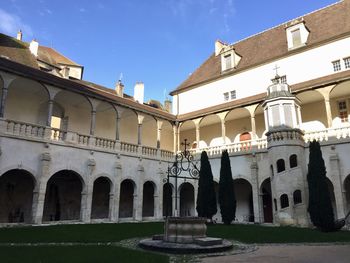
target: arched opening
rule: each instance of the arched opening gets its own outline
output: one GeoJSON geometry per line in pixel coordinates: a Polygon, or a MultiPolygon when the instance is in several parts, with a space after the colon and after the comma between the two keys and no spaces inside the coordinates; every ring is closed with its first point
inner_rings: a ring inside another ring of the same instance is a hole
{"type": "Polygon", "coordinates": [[[27,171],[19,169],[15,169],[5,172],[0,178],[0,223],[17,223],[22,222],[27,223],[31,223],[32,217],[32,209],[33,191],[35,184],[34,176],[27,171]]]}
{"type": "Polygon", "coordinates": [[[333,210],[334,215],[335,219],[337,219],[337,215],[336,202],[334,190],[334,188],[333,184],[329,178],[327,178],[327,183],[330,196],[333,210]]]}
{"type": "Polygon", "coordinates": [[[292,154],[289,158],[290,168],[292,168],[297,167],[298,163],[297,162],[297,156],[296,154],[292,154]]]}
{"type": "Polygon", "coordinates": [[[250,114],[248,110],[244,108],[238,108],[231,111],[227,114],[225,118],[226,134],[230,139],[232,143],[238,143],[240,139],[240,134],[248,132],[248,133],[252,131],[251,126],[250,114]]]}
{"type": "Polygon", "coordinates": [[[131,218],[135,215],[133,215],[134,197],[134,192],[136,191],[135,187],[135,183],[131,180],[129,179],[125,179],[121,184],[120,188],[119,209],[119,218],[131,218]]]}
{"type": "Polygon", "coordinates": [[[171,123],[167,121],[163,121],[162,127],[161,129],[161,133],[160,148],[164,150],[171,151],[175,150],[174,149],[174,138],[173,127],[171,123]]]}
{"type": "Polygon", "coordinates": [[[194,122],[191,120],[190,120],[182,123],[179,129],[180,137],[180,142],[183,142],[185,138],[186,140],[187,138],[187,142],[190,143],[191,148],[193,148],[194,149],[199,147],[200,146],[198,142],[196,142],[196,128],[194,122]]]}
{"type": "Polygon", "coordinates": [[[324,100],[323,96],[319,92],[315,91],[305,91],[297,94],[297,98],[301,101],[301,117],[302,121],[301,125],[301,129],[307,131],[317,131],[325,129],[327,126],[327,118],[324,100]],[[315,109],[319,109],[316,112],[315,109]]]}
{"type": "Polygon", "coordinates": [[[216,146],[223,145],[224,143],[222,136],[221,125],[221,121],[220,119],[217,115],[213,114],[211,115],[205,116],[200,122],[200,139],[204,141],[205,142],[207,146],[216,146]]]}
{"type": "Polygon", "coordinates": [[[346,206],[346,212],[349,212],[350,210],[350,175],[348,175],[345,180],[344,183],[345,197],[346,203],[345,208],[346,206]]]}
{"type": "Polygon", "coordinates": [[[29,79],[21,78],[16,78],[10,85],[8,89],[8,93],[6,102],[4,115],[6,119],[14,120],[29,123],[42,125],[46,125],[47,118],[48,114],[48,108],[46,107],[45,111],[41,112],[42,105],[47,105],[49,98],[48,92],[46,88],[39,83],[35,81],[29,79]]]}
{"type": "Polygon", "coordinates": [[[285,171],[285,163],[283,159],[278,159],[276,165],[277,163],[277,173],[279,173],[285,171]]]}
{"type": "Polygon", "coordinates": [[[252,187],[250,183],[246,180],[244,179],[236,179],[233,181],[234,185],[234,189],[236,200],[236,220],[240,222],[254,222],[253,200],[252,191],[252,187]]]}
{"type": "Polygon", "coordinates": [[[157,147],[157,124],[156,120],[152,117],[148,115],[143,115],[145,116],[142,123],[142,135],[141,139],[142,145],[155,148],[157,147]]]}
{"type": "Polygon", "coordinates": [[[94,181],[93,190],[92,202],[91,217],[93,219],[102,219],[107,218],[109,217],[110,197],[111,185],[110,180],[106,177],[99,177],[94,181]]]}
{"type": "Polygon", "coordinates": [[[81,200],[81,195],[83,187],[83,182],[80,175],[73,171],[69,170],[63,170],[56,173],[51,177],[47,183],[45,199],[43,218],[44,221],[51,221],[74,220],[80,220],[81,200]]]}
{"type": "Polygon", "coordinates": [[[263,210],[264,220],[265,223],[272,223],[273,221],[272,201],[271,187],[271,183],[270,178],[266,178],[261,185],[260,189],[262,197],[263,210]]]}
{"type": "Polygon", "coordinates": [[[265,120],[264,111],[261,103],[255,110],[255,120],[256,132],[257,138],[263,138],[267,136],[265,134],[266,132],[265,120]]]}
{"type": "Polygon", "coordinates": [[[194,216],[195,211],[194,210],[194,188],[191,183],[185,182],[180,187],[180,216],[184,216],[182,217],[189,216],[194,216]]]}
{"type": "Polygon", "coordinates": [[[139,143],[138,142],[138,120],[137,115],[134,111],[127,109],[123,109],[123,111],[120,118],[120,141],[135,144],[139,143]]]}
{"type": "Polygon", "coordinates": [[[117,113],[113,106],[110,104],[106,102],[100,102],[96,108],[96,119],[95,136],[112,140],[116,140],[116,129],[117,113]]]}
{"type": "Polygon", "coordinates": [[[251,134],[248,132],[243,132],[245,133],[241,133],[239,137],[239,140],[240,142],[247,141],[251,140],[251,134]]]}
{"type": "Polygon", "coordinates": [[[349,125],[350,117],[349,119],[350,111],[350,105],[349,100],[350,94],[349,90],[350,86],[350,81],[345,81],[335,85],[335,86],[331,91],[329,95],[330,99],[330,103],[332,116],[332,126],[334,127],[338,127],[347,126],[349,125]]]}
{"type": "Polygon", "coordinates": [[[288,195],[286,194],[282,194],[280,197],[281,210],[282,209],[289,207],[289,202],[288,195]]]}
{"type": "Polygon", "coordinates": [[[172,201],[172,196],[173,188],[171,184],[169,183],[165,183],[163,186],[163,216],[167,217],[173,215],[172,210],[173,212],[172,201]]]}
{"type": "Polygon", "coordinates": [[[302,199],[301,190],[295,190],[293,194],[293,199],[294,205],[302,203],[302,199]]]}
{"type": "Polygon", "coordinates": [[[70,130],[79,133],[83,135],[90,135],[91,119],[91,115],[92,107],[88,99],[82,95],[68,91],[64,90],[59,92],[55,96],[54,101],[64,109],[64,117],[60,121],[60,128],[65,131],[70,130]]]}
{"type": "Polygon", "coordinates": [[[154,202],[155,186],[153,182],[149,181],[148,181],[144,183],[143,188],[143,196],[142,215],[144,217],[153,217],[154,215],[154,202]]]}

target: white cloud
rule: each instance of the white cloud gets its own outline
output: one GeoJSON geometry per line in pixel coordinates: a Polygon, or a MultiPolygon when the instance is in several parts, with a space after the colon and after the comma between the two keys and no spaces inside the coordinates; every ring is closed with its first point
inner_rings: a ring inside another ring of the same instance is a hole
{"type": "Polygon", "coordinates": [[[10,35],[14,35],[21,29],[23,33],[27,36],[33,36],[33,32],[30,26],[22,22],[21,18],[14,14],[9,13],[2,9],[0,9],[0,30],[4,33],[10,35]]]}
{"type": "Polygon", "coordinates": [[[82,7],[78,10],[82,13],[86,12],[86,9],[82,7]]]}

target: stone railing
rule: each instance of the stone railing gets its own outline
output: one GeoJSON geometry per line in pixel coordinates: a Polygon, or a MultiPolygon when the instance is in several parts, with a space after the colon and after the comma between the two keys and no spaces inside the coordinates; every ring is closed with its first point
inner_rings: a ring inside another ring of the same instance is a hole
{"type": "Polygon", "coordinates": [[[338,128],[331,128],[318,131],[305,132],[304,137],[305,142],[309,142],[315,140],[320,142],[325,141],[332,139],[340,140],[341,139],[346,139],[350,138],[350,127],[342,127],[338,128]]]}
{"type": "Polygon", "coordinates": [[[66,137],[66,132],[62,130],[54,128],[51,128],[51,140],[58,141],[64,141],[66,137]]]}
{"type": "Polygon", "coordinates": [[[120,150],[123,152],[125,152],[137,154],[138,152],[138,145],[130,143],[122,142],[120,144],[120,150]]]}
{"type": "Polygon", "coordinates": [[[152,147],[144,146],[142,146],[142,155],[151,156],[156,156],[157,154],[157,149],[152,147]]]}
{"type": "Polygon", "coordinates": [[[174,153],[172,151],[162,150],[161,151],[161,158],[163,159],[170,160],[174,158],[174,153]]]}
{"type": "Polygon", "coordinates": [[[45,138],[46,135],[48,130],[45,126],[43,126],[16,121],[9,120],[5,120],[2,125],[3,125],[6,133],[18,136],[29,137],[39,138],[41,139],[45,138]]]}
{"type": "Polygon", "coordinates": [[[97,147],[109,149],[115,149],[116,141],[114,140],[104,138],[96,137],[95,140],[95,146],[97,147]]]}
{"type": "Polygon", "coordinates": [[[88,146],[89,144],[90,136],[81,134],[77,134],[77,140],[78,144],[88,146]]]}

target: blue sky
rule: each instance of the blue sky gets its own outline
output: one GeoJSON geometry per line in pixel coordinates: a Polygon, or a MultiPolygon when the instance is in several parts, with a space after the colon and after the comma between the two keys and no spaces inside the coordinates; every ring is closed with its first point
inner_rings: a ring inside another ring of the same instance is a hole
{"type": "Polygon", "coordinates": [[[164,95],[175,89],[183,81],[214,52],[214,42],[218,39],[232,43],[286,21],[336,2],[338,0],[271,0],[259,1],[237,0],[136,0],[84,1],[80,0],[70,1],[34,0],[1,0],[0,9],[0,32],[15,36],[18,29],[22,29],[25,42],[36,38],[41,45],[50,46],[84,66],[84,79],[113,89],[122,72],[126,93],[132,95],[134,84],[138,81],[143,81],[145,85],[145,100],[152,98],[164,101],[164,95]]]}

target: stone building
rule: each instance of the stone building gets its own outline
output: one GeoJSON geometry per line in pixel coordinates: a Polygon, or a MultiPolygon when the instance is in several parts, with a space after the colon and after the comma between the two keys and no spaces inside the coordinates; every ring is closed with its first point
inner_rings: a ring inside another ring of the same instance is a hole
{"type": "MultiPolygon", "coordinates": [[[[168,100],[163,106],[156,101],[144,102],[144,83],[136,83],[134,97],[124,94],[122,83],[118,81],[114,90],[83,80],[83,67],[51,48],[41,46],[37,41],[23,42],[19,32],[17,39],[0,34],[0,85],[1,91],[0,124],[0,223],[36,223],[69,220],[86,222],[97,221],[134,221],[162,219],[164,215],[177,213],[183,216],[195,215],[196,181],[180,180],[176,190],[173,182],[166,183],[168,166],[174,161],[174,153],[182,149],[180,144],[185,138],[190,142],[191,152],[197,157],[203,149],[209,153],[216,186],[219,178],[221,152],[225,148],[229,151],[237,203],[236,222],[251,222],[308,225],[307,202],[308,196],[306,179],[308,159],[308,142],[315,139],[320,141],[327,169],[327,175],[336,217],[341,218],[350,208],[350,165],[348,154],[350,147],[349,105],[350,98],[350,0],[344,0],[287,22],[232,44],[216,41],[214,53],[172,93],[172,111],[168,100]],[[174,212],[176,191],[179,205],[178,211],[174,212]]],[[[214,218],[220,222],[220,212],[214,218]]]]}

